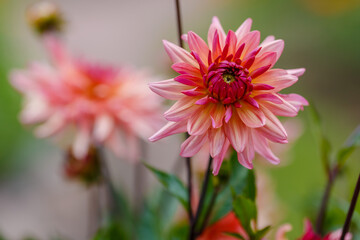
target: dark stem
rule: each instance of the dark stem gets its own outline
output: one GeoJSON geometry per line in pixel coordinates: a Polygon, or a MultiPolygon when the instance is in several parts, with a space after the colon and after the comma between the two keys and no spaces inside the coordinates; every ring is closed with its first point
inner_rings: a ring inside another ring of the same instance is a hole
{"type": "Polygon", "coordinates": [[[214,191],[211,198],[210,203],[206,211],[205,215],[204,220],[200,228],[199,227],[199,231],[196,232],[196,236],[199,236],[203,231],[207,225],[210,218],[211,212],[212,214],[213,207],[215,203],[216,198],[220,190],[220,188],[218,185],[214,190],[214,191]]]}
{"type": "Polygon", "coordinates": [[[209,159],[206,173],[202,187],[200,198],[197,210],[193,221],[190,226],[189,240],[193,240],[196,238],[195,229],[204,205],[204,203],[207,191],[209,180],[211,172],[211,167],[213,159],[210,155],[209,159]]]}
{"type": "Polygon", "coordinates": [[[112,219],[119,215],[120,211],[118,206],[117,203],[117,196],[115,188],[112,183],[110,173],[105,156],[101,147],[97,147],[97,154],[99,158],[99,160],[101,164],[101,170],[106,192],[108,196],[109,208],[109,214],[112,219]]]}
{"type": "Polygon", "coordinates": [[[95,185],[88,189],[88,196],[89,200],[88,205],[88,233],[88,239],[91,239],[94,235],[98,229],[100,225],[100,221],[101,217],[99,197],[100,197],[99,192],[99,185],[95,184],[97,185],[95,185]]]}
{"type": "Polygon", "coordinates": [[[192,185],[193,187],[192,180],[192,171],[191,162],[191,158],[188,157],[184,160],[186,160],[187,176],[188,188],[188,212],[190,223],[191,225],[194,219],[192,208],[192,185]]]}
{"type": "Polygon", "coordinates": [[[321,203],[319,211],[317,216],[315,228],[316,232],[321,235],[323,234],[323,225],[325,218],[328,204],[330,197],[331,191],[333,186],[339,170],[339,166],[337,165],[335,165],[335,166],[332,170],[328,172],[328,180],[321,203]]]}
{"type": "Polygon", "coordinates": [[[182,35],[182,23],[181,18],[180,7],[179,0],[175,0],[176,4],[176,10],[177,22],[178,38],[179,46],[183,48],[183,41],[181,37],[182,35]]]}
{"type": "Polygon", "coordinates": [[[343,228],[342,233],[340,240],[344,240],[346,235],[349,230],[351,222],[352,216],[355,210],[355,208],[359,194],[360,190],[360,173],[359,175],[356,186],[354,192],[349,209],[347,215],[343,228]]]}

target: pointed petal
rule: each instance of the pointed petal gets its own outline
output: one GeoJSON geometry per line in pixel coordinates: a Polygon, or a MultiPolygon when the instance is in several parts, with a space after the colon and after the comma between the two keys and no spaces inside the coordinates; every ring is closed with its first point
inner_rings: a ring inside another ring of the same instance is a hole
{"type": "Polygon", "coordinates": [[[207,105],[208,106],[202,107],[201,107],[193,114],[192,114],[188,120],[187,130],[190,135],[201,135],[205,133],[209,128],[211,126],[210,113],[211,107],[207,105]]]}
{"type": "Polygon", "coordinates": [[[228,123],[224,125],[224,128],[226,136],[229,140],[234,149],[238,152],[243,152],[246,144],[245,140],[247,139],[247,133],[246,126],[245,126],[237,115],[238,114],[234,114],[228,123]]]}
{"type": "Polygon", "coordinates": [[[180,121],[188,117],[193,113],[200,107],[199,105],[195,105],[195,102],[199,99],[195,97],[184,97],[179,100],[168,110],[164,113],[164,116],[167,120],[172,121],[180,121]]]}
{"type": "Polygon", "coordinates": [[[286,143],[287,141],[287,134],[285,129],[281,123],[273,113],[265,107],[264,106],[260,106],[261,109],[266,117],[266,122],[265,126],[256,129],[256,130],[271,141],[281,143],[286,143]]]}
{"type": "Polygon", "coordinates": [[[36,128],[35,133],[36,136],[40,138],[45,138],[55,134],[58,132],[65,126],[66,122],[61,113],[57,112],[49,117],[47,121],[36,128]]]}
{"type": "Polygon", "coordinates": [[[274,87],[274,92],[277,92],[292,85],[297,82],[298,78],[294,75],[290,75],[286,70],[280,69],[271,69],[260,76],[256,78],[253,79],[253,84],[258,83],[267,84],[273,87],[274,87]]]}
{"type": "Polygon", "coordinates": [[[192,88],[188,86],[178,82],[173,79],[168,79],[170,80],[159,81],[161,82],[155,82],[149,83],[149,87],[152,91],[161,96],[167,99],[174,100],[178,100],[184,96],[181,92],[189,89],[192,88]]]}
{"type": "Polygon", "coordinates": [[[184,49],[172,43],[165,40],[163,40],[163,42],[165,50],[170,58],[174,63],[183,62],[188,63],[196,68],[198,65],[195,60],[191,55],[191,54],[184,49]]]}
{"type": "Polygon", "coordinates": [[[299,77],[303,75],[305,72],[306,71],[305,68],[299,68],[295,69],[290,69],[286,70],[288,73],[289,74],[299,77]]]}
{"type": "Polygon", "coordinates": [[[219,128],[215,129],[211,129],[209,133],[210,149],[210,154],[213,158],[214,157],[219,154],[220,154],[221,150],[222,149],[226,139],[225,136],[224,131],[223,133],[222,128],[219,128]]]}
{"type": "Polygon", "coordinates": [[[238,29],[237,29],[235,33],[238,40],[240,41],[244,36],[250,32],[252,24],[252,20],[253,19],[250,18],[246,19],[238,29]]]}
{"type": "Polygon", "coordinates": [[[200,150],[207,140],[208,138],[207,133],[204,133],[206,134],[195,136],[191,136],[184,141],[181,146],[181,150],[180,155],[183,157],[191,157],[195,155],[200,150]]]}
{"type": "Polygon", "coordinates": [[[82,126],[80,126],[76,135],[75,138],[72,148],[73,154],[77,159],[83,159],[86,155],[88,151],[90,144],[90,128],[84,125],[82,126]]]}
{"type": "Polygon", "coordinates": [[[212,104],[212,108],[210,112],[212,123],[212,127],[214,128],[218,128],[222,126],[224,117],[225,115],[225,109],[224,105],[219,103],[220,104],[212,104]]]}
{"type": "Polygon", "coordinates": [[[195,33],[191,31],[188,34],[188,44],[191,51],[196,52],[199,56],[203,63],[207,64],[208,63],[208,59],[209,49],[207,45],[204,40],[195,33]]]}
{"type": "Polygon", "coordinates": [[[251,67],[250,66],[249,72],[251,72],[255,70],[264,66],[266,66],[270,65],[269,69],[270,68],[276,63],[277,54],[273,52],[267,52],[260,56],[255,58],[255,60],[251,67]]]}
{"type": "Polygon", "coordinates": [[[180,133],[188,131],[187,130],[187,122],[185,121],[181,121],[179,122],[169,122],[157,132],[152,136],[148,139],[152,142],[158,141],[159,140],[163,138],[171,135],[180,133]]]}
{"type": "Polygon", "coordinates": [[[280,159],[274,155],[269,146],[268,140],[266,138],[259,134],[255,131],[253,131],[253,135],[252,136],[254,141],[254,145],[255,151],[265,158],[266,159],[273,164],[278,164],[280,163],[280,159]]]}
{"type": "Polygon", "coordinates": [[[224,159],[230,145],[229,141],[226,140],[225,143],[224,143],[220,153],[216,156],[214,157],[213,162],[213,171],[212,173],[216,176],[219,172],[221,165],[224,159]]]}
{"type": "Polygon", "coordinates": [[[307,100],[303,97],[297,94],[279,94],[283,99],[294,107],[297,111],[297,113],[300,109],[303,110],[303,106],[308,106],[309,104],[307,100]]]}
{"type": "Polygon", "coordinates": [[[225,43],[225,40],[226,36],[224,31],[218,18],[213,16],[212,23],[210,26],[208,33],[208,43],[210,47],[213,42],[213,39],[215,35],[216,30],[217,32],[219,37],[219,41],[221,48],[223,48],[225,43]]]}
{"type": "Polygon", "coordinates": [[[260,32],[258,31],[253,31],[248,33],[241,39],[238,38],[237,47],[238,49],[244,42],[245,44],[245,46],[240,58],[242,59],[244,58],[255,49],[258,47],[260,40],[260,32]]]}
{"type": "Polygon", "coordinates": [[[238,152],[237,157],[238,155],[238,160],[240,164],[249,169],[252,169],[253,167],[252,161],[254,157],[255,154],[254,149],[252,137],[252,134],[248,133],[247,136],[248,136],[247,143],[247,144],[243,152],[238,152]]]}
{"type": "Polygon", "coordinates": [[[284,47],[284,41],[280,39],[278,40],[277,40],[265,43],[265,44],[263,43],[260,45],[262,48],[259,53],[259,56],[267,52],[275,52],[276,54],[276,61],[279,59],[283,51],[284,47]]]}
{"type": "Polygon", "coordinates": [[[245,124],[247,126],[251,128],[256,128],[261,127],[265,125],[265,121],[266,119],[264,115],[261,110],[256,108],[248,103],[243,101],[242,103],[242,107],[241,108],[237,108],[236,110],[240,118],[245,124]]]}
{"type": "Polygon", "coordinates": [[[201,77],[201,75],[199,69],[188,63],[182,62],[177,62],[179,63],[174,63],[171,68],[180,74],[187,74],[199,77],[201,77]]]}

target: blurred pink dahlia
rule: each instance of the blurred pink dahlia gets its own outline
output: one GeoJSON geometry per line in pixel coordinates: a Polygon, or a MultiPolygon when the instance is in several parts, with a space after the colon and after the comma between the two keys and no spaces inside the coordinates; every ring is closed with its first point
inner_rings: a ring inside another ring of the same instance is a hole
{"type": "MultiPolygon", "coordinates": [[[[340,240],[342,232],[342,229],[339,229],[333,232],[328,233],[325,237],[321,237],[321,236],[314,232],[311,222],[307,219],[306,218],[305,223],[304,235],[300,238],[297,240],[340,240]]],[[[345,240],[352,240],[352,235],[351,233],[347,233],[345,237],[345,240]]]]}
{"type": "Polygon", "coordinates": [[[41,63],[34,63],[26,70],[16,70],[11,75],[11,84],[24,95],[24,107],[20,117],[23,124],[40,124],[35,131],[37,137],[47,137],[60,134],[65,135],[68,129],[75,133],[71,141],[71,146],[74,156],[79,159],[83,159],[92,145],[103,144],[111,149],[117,156],[125,156],[135,161],[139,152],[138,144],[138,137],[145,139],[159,126],[161,100],[149,92],[146,81],[150,78],[143,73],[124,68],[116,69],[111,67],[91,64],[81,59],[74,59],[57,39],[52,36],[46,36],[44,40],[53,62],[53,66],[41,63]],[[121,151],[125,144],[126,148],[121,151]]]}
{"type": "Polygon", "coordinates": [[[217,175],[227,149],[231,146],[237,151],[239,163],[248,168],[253,168],[252,162],[255,151],[274,164],[278,164],[279,160],[272,152],[269,146],[269,141],[281,143],[287,143],[287,134],[281,123],[276,116],[296,116],[299,110],[309,103],[299,94],[280,94],[279,91],[294,84],[304,72],[304,68],[287,70],[272,68],[282,53],[284,46],[283,40],[277,40],[272,36],[268,36],[260,45],[260,31],[250,31],[252,20],[248,18],[235,32],[230,30],[226,35],[217,17],[214,17],[208,32],[208,44],[192,31],[182,37],[189,45],[190,53],[170,42],[164,41],[165,50],[173,62],[172,68],[181,75],[176,78],[150,84],[150,88],[156,93],[165,98],[178,101],[163,115],[170,122],[149,139],[155,141],[170,135],[183,132],[188,132],[190,136],[181,146],[181,156],[190,157],[197,153],[205,143],[209,142],[210,154],[214,159],[213,173],[217,175]]]}

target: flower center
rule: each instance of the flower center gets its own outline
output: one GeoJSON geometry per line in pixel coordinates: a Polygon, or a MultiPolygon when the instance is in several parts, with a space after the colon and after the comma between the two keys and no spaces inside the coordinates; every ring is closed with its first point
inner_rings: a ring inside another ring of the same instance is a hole
{"type": "Polygon", "coordinates": [[[253,88],[251,81],[252,80],[247,69],[240,65],[233,62],[223,61],[218,64],[214,64],[209,67],[208,74],[205,76],[210,96],[224,104],[231,104],[236,102],[244,98],[250,94],[253,88]]]}

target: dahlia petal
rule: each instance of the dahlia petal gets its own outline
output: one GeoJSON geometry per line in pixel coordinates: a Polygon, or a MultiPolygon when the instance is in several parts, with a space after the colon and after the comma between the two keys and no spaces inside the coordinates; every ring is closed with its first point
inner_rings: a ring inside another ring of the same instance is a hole
{"type": "Polygon", "coordinates": [[[240,108],[236,108],[238,115],[240,118],[245,124],[247,126],[251,128],[256,128],[261,127],[265,125],[266,119],[262,111],[261,110],[254,107],[248,103],[246,102],[242,102],[242,105],[244,105],[240,108]]]}
{"type": "Polygon", "coordinates": [[[199,56],[203,63],[207,63],[207,62],[209,51],[208,45],[206,44],[204,40],[195,33],[191,31],[188,34],[188,44],[191,51],[196,52],[199,56]]]}
{"type": "Polygon", "coordinates": [[[274,155],[269,146],[267,139],[260,135],[255,131],[253,131],[253,135],[252,136],[254,141],[254,145],[255,151],[265,158],[266,159],[273,164],[278,164],[280,163],[280,159],[274,155]]]}
{"type": "Polygon", "coordinates": [[[301,76],[305,73],[306,69],[304,68],[298,68],[296,69],[291,69],[285,70],[289,73],[287,74],[293,75],[299,77],[301,76]]]}
{"type": "Polygon", "coordinates": [[[185,42],[188,43],[188,35],[185,33],[181,35],[181,39],[185,42]]]}
{"type": "Polygon", "coordinates": [[[225,133],[231,144],[235,150],[235,151],[240,152],[244,151],[245,145],[245,141],[247,137],[246,134],[247,134],[246,127],[241,121],[237,115],[235,114],[230,120],[224,127],[225,133]]]}
{"type": "Polygon", "coordinates": [[[185,121],[181,121],[179,122],[169,122],[157,132],[152,136],[148,139],[152,142],[158,141],[159,140],[163,138],[171,135],[180,133],[188,131],[187,130],[187,122],[185,121]]]}
{"type": "MultiPolygon", "coordinates": [[[[213,39],[211,51],[212,51],[212,59],[214,60],[221,55],[221,49],[219,37],[218,31],[215,31],[215,34],[213,39]]],[[[211,44],[210,42],[209,45],[211,44]]]]}
{"type": "Polygon", "coordinates": [[[256,84],[258,83],[267,84],[274,87],[273,91],[277,92],[292,85],[297,82],[298,78],[294,75],[290,75],[286,70],[280,69],[271,69],[260,76],[255,78],[253,78],[253,83],[256,84]]]}
{"type": "Polygon", "coordinates": [[[218,128],[222,126],[224,117],[225,117],[225,109],[224,105],[219,103],[220,104],[212,104],[213,107],[212,108],[210,114],[212,122],[212,127],[214,128],[218,128]]]}
{"type": "Polygon", "coordinates": [[[80,126],[80,127],[75,137],[75,139],[72,147],[73,155],[78,159],[83,159],[86,155],[87,154],[90,143],[90,128],[84,125],[85,126],[80,126]]]}
{"type": "Polygon", "coordinates": [[[259,105],[255,99],[251,97],[248,97],[243,100],[245,101],[251,105],[256,108],[259,108],[259,105]]]}
{"type": "Polygon", "coordinates": [[[115,126],[115,123],[113,118],[108,115],[104,114],[97,117],[94,124],[94,137],[96,141],[102,142],[106,140],[106,138],[108,138],[115,126]]]}
{"type": "Polygon", "coordinates": [[[202,107],[198,109],[195,113],[191,115],[189,119],[188,118],[187,130],[190,135],[201,135],[205,133],[209,128],[211,125],[211,121],[209,117],[210,113],[211,107],[205,106],[207,107],[202,107]]]}
{"type": "Polygon", "coordinates": [[[191,54],[184,49],[172,43],[165,40],[163,40],[163,42],[165,50],[170,58],[174,63],[183,62],[188,63],[193,66],[196,67],[198,65],[195,60],[191,55],[191,54]]]}
{"type": "Polygon", "coordinates": [[[25,93],[30,89],[34,89],[35,88],[35,84],[34,81],[30,80],[25,71],[18,70],[16,71],[11,72],[10,77],[10,81],[12,86],[14,87],[19,91],[25,93]]]}
{"type": "Polygon", "coordinates": [[[253,79],[261,75],[267,71],[269,68],[270,70],[271,65],[269,63],[269,65],[258,68],[251,72],[250,77],[253,79]]]}
{"type": "Polygon", "coordinates": [[[274,101],[268,101],[270,100],[262,101],[261,100],[261,104],[271,111],[274,114],[278,116],[282,116],[293,117],[297,115],[299,110],[294,106],[288,102],[278,95],[274,95],[272,96],[277,97],[283,102],[281,103],[274,103],[274,101]]]}
{"type": "Polygon", "coordinates": [[[198,89],[200,88],[196,88],[192,89],[183,91],[180,92],[188,96],[197,96],[204,95],[204,92],[200,90],[198,89]]]}
{"type": "Polygon", "coordinates": [[[303,110],[303,106],[308,106],[309,104],[307,100],[303,97],[297,94],[279,94],[283,99],[297,109],[297,113],[300,109],[303,110]]]}
{"type": "Polygon", "coordinates": [[[185,85],[192,86],[201,86],[203,81],[200,77],[191,75],[189,74],[183,74],[174,78],[175,81],[181,83],[185,85]]]}
{"type": "Polygon", "coordinates": [[[190,157],[194,156],[197,152],[199,152],[202,147],[207,140],[208,137],[206,132],[206,134],[194,136],[191,136],[184,141],[181,145],[181,150],[180,155],[183,157],[190,157]]]}
{"type": "Polygon", "coordinates": [[[254,88],[253,86],[253,90],[259,90],[257,91],[264,90],[271,90],[275,88],[272,86],[271,85],[258,83],[259,84],[253,84],[254,88]]]}
{"type": "Polygon", "coordinates": [[[269,69],[270,68],[276,63],[277,54],[274,52],[269,52],[262,54],[260,57],[256,57],[254,62],[249,70],[249,72],[252,72],[257,69],[261,67],[270,65],[269,69]]]}
{"type": "Polygon", "coordinates": [[[245,57],[250,53],[256,48],[258,47],[260,40],[260,32],[258,31],[253,31],[248,33],[241,39],[238,38],[237,48],[239,48],[244,42],[245,44],[245,46],[243,51],[241,55],[241,59],[245,57]]]}
{"type": "Polygon", "coordinates": [[[188,117],[189,116],[198,109],[199,106],[194,104],[197,100],[197,98],[193,97],[184,97],[180,99],[171,107],[171,108],[164,113],[164,116],[167,120],[172,121],[180,121],[188,117]]]}
{"type": "Polygon", "coordinates": [[[233,107],[229,106],[226,108],[225,117],[225,122],[228,123],[232,116],[232,108],[233,107]]]}
{"type": "Polygon", "coordinates": [[[249,169],[253,169],[253,165],[252,161],[255,155],[253,143],[252,136],[251,134],[247,134],[248,138],[247,140],[247,144],[243,152],[238,152],[238,155],[237,153],[239,163],[245,167],[249,169]]]}
{"type": "Polygon", "coordinates": [[[236,31],[235,33],[238,40],[241,40],[245,35],[249,33],[252,25],[252,20],[251,18],[247,18],[242,24],[236,31]]]}
{"type": "Polygon", "coordinates": [[[210,149],[210,154],[213,158],[214,157],[220,153],[226,140],[225,135],[221,128],[216,128],[218,129],[211,129],[209,133],[210,149]]]}
{"type": "Polygon", "coordinates": [[[276,61],[279,59],[283,51],[284,47],[284,41],[280,39],[279,40],[271,41],[272,42],[263,43],[260,45],[262,48],[260,52],[259,51],[259,56],[267,52],[274,52],[277,54],[276,57],[276,61]]]}
{"type": "Polygon", "coordinates": [[[213,172],[212,172],[215,176],[218,175],[221,165],[224,159],[228,149],[230,145],[229,141],[225,140],[225,143],[224,143],[220,153],[214,157],[213,162],[213,172]]]}
{"type": "Polygon", "coordinates": [[[271,141],[281,143],[287,143],[287,134],[285,129],[282,124],[272,112],[262,105],[260,108],[266,117],[266,123],[263,127],[259,128],[256,128],[256,132],[257,130],[259,134],[260,133],[265,137],[271,141]]]}
{"type": "Polygon", "coordinates": [[[280,98],[276,95],[269,93],[264,93],[266,94],[261,94],[254,96],[254,100],[255,99],[262,102],[265,101],[267,101],[278,104],[282,104],[284,101],[280,100],[282,99],[280,98]]]}
{"type": "Polygon", "coordinates": [[[208,103],[212,102],[211,99],[207,96],[204,97],[200,99],[195,102],[196,105],[204,105],[208,103]]]}
{"type": "Polygon", "coordinates": [[[37,127],[35,131],[35,135],[40,138],[45,138],[50,136],[53,135],[58,132],[64,127],[66,122],[62,115],[58,112],[58,113],[51,116],[49,118],[46,122],[37,127]]]}
{"type": "Polygon", "coordinates": [[[167,99],[173,100],[177,100],[183,97],[183,95],[181,92],[189,89],[189,86],[188,86],[173,80],[175,79],[171,79],[167,80],[156,82],[149,83],[149,87],[152,91],[161,96],[167,99]]]}
{"type": "Polygon", "coordinates": [[[234,56],[236,52],[237,48],[236,47],[237,43],[237,39],[235,33],[231,30],[229,30],[225,41],[225,44],[229,46],[228,49],[228,55],[232,55],[234,56]]]}
{"type": "Polygon", "coordinates": [[[213,42],[213,39],[215,35],[215,32],[217,32],[219,37],[219,42],[222,49],[223,45],[224,47],[225,41],[226,36],[224,31],[218,18],[213,16],[212,23],[210,26],[208,33],[208,43],[210,47],[213,42]]]}
{"type": "Polygon", "coordinates": [[[265,45],[275,40],[275,37],[272,35],[270,35],[266,37],[261,44],[261,46],[265,45]]]}
{"type": "Polygon", "coordinates": [[[172,65],[172,69],[181,74],[187,74],[195,76],[201,77],[201,75],[199,69],[193,66],[188,63],[182,62],[177,62],[179,63],[175,63],[172,65]]]}

